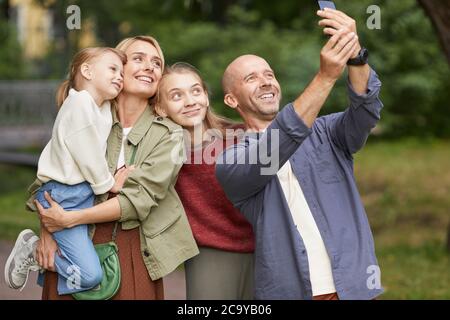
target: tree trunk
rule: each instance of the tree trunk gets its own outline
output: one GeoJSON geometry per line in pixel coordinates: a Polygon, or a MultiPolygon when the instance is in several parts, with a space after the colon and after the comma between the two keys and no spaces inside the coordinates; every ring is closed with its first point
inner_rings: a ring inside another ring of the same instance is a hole
{"type": "Polygon", "coordinates": [[[3,0],[5,1],[0,1],[0,12],[1,16],[7,20],[9,20],[10,16],[9,9],[10,11],[10,4],[8,0],[3,0]]]}
{"type": "Polygon", "coordinates": [[[418,0],[418,2],[423,8],[431,20],[433,25],[436,30],[438,34],[439,39],[444,51],[449,64],[450,64],[450,1],[436,0],[418,0]]]}

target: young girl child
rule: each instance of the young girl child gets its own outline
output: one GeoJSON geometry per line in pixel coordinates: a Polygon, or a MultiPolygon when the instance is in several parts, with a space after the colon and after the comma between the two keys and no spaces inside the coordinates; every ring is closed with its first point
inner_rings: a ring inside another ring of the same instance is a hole
{"type": "Polygon", "coordinates": [[[210,299],[237,300],[253,298],[253,263],[254,237],[251,225],[239,211],[235,209],[220,186],[215,176],[215,159],[224,149],[237,141],[239,133],[244,134],[243,126],[214,114],[210,107],[207,87],[196,69],[185,63],[177,63],[166,69],[160,82],[155,109],[159,114],[170,118],[184,128],[187,154],[187,158],[180,171],[175,188],[183,204],[196,241],[199,247],[200,254],[185,262],[187,299],[210,299]]]}
{"type": "MultiPolygon", "coordinates": [[[[47,192],[66,210],[71,211],[94,206],[94,196],[110,192],[116,193],[121,189],[129,169],[122,169],[113,177],[110,172],[105,158],[106,144],[112,125],[112,118],[110,101],[118,95],[123,86],[123,66],[126,62],[126,55],[117,49],[102,47],[84,49],[75,55],[70,67],[69,79],[63,82],[57,91],[57,103],[60,108],[54,124],[51,139],[42,152],[39,160],[37,178],[42,184],[35,197],[46,209],[50,206],[43,195],[47,192]]],[[[102,271],[98,257],[88,234],[88,225],[80,225],[72,228],[53,233],[53,236],[59,247],[59,254],[55,254],[55,267],[58,274],[58,295],[70,294],[90,289],[98,285],[102,279],[102,271]]],[[[36,248],[39,238],[29,228],[20,233],[5,266],[5,279],[9,287],[22,290],[27,282],[29,271],[40,271],[36,258],[36,248]]]]}

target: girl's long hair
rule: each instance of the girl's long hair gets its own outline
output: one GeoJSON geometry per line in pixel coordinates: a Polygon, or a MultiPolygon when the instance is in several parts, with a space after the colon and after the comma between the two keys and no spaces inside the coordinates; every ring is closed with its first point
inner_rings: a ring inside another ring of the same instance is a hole
{"type": "Polygon", "coordinates": [[[56,96],[56,101],[58,109],[60,108],[64,101],[67,97],[71,88],[79,90],[81,78],[81,65],[90,61],[95,58],[100,56],[106,53],[111,52],[115,54],[119,57],[123,64],[125,64],[127,60],[126,55],[121,51],[117,49],[106,47],[92,47],[83,49],[76,54],[71,62],[67,79],[62,82],[58,88],[56,96]]]}

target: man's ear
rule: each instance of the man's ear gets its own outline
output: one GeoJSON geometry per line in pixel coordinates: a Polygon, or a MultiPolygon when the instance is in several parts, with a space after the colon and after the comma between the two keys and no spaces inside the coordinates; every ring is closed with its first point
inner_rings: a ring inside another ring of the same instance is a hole
{"type": "Polygon", "coordinates": [[[87,63],[83,63],[80,68],[81,74],[85,79],[89,80],[93,79],[92,78],[91,66],[87,63]]]}
{"type": "Polygon", "coordinates": [[[164,108],[162,108],[160,104],[157,103],[154,108],[155,108],[155,112],[159,115],[165,117],[167,117],[167,113],[165,112],[164,108]]]}
{"type": "Polygon", "coordinates": [[[224,97],[224,103],[230,107],[234,109],[236,109],[238,107],[238,103],[236,98],[235,97],[232,93],[227,93],[224,97]]]}

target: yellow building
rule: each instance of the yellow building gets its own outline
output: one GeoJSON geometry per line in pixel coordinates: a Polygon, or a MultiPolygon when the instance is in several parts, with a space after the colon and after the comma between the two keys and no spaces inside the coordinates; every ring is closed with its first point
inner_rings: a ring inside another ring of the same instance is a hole
{"type": "Polygon", "coordinates": [[[52,31],[52,18],[50,12],[46,9],[40,6],[33,0],[10,0],[10,9],[15,13],[16,23],[19,40],[23,48],[24,54],[26,58],[39,58],[45,55],[47,51],[52,31]]]}
{"type": "MultiPolygon", "coordinates": [[[[14,12],[15,22],[17,28],[19,40],[23,48],[25,58],[32,59],[44,57],[47,52],[50,45],[53,40],[53,35],[54,31],[53,26],[54,23],[51,11],[47,8],[57,0],[47,0],[44,6],[40,5],[36,0],[10,0],[10,9],[14,12]]],[[[92,21],[81,19],[81,30],[70,30],[70,32],[79,32],[78,39],[80,47],[92,46],[96,44],[96,39],[93,31],[94,27],[92,21]]],[[[71,16],[67,13],[67,17],[71,16]]]]}

